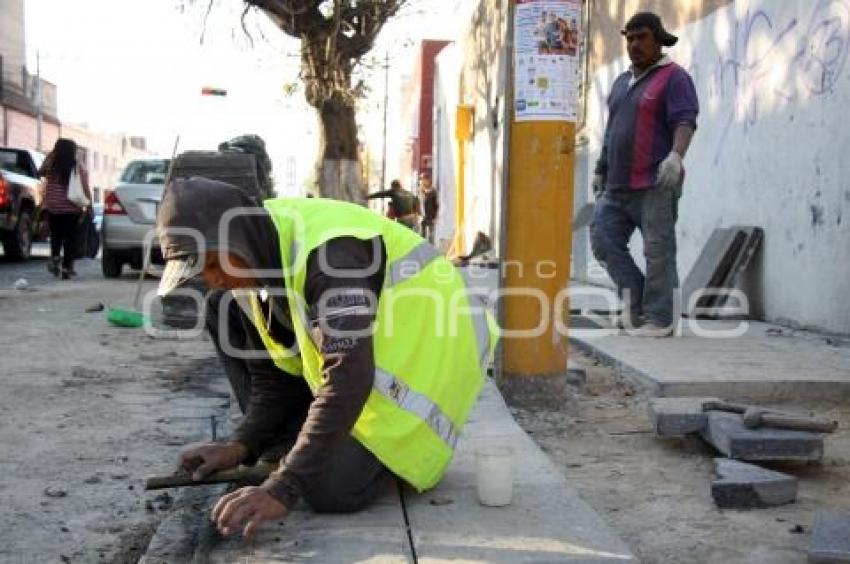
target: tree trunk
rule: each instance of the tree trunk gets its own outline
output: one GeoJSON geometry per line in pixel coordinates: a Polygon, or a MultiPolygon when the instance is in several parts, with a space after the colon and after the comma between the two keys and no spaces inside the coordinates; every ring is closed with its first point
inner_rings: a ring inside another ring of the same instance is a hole
{"type": "Polygon", "coordinates": [[[329,100],[320,103],[317,108],[321,134],[316,176],[319,186],[319,195],[325,197],[361,203],[365,201],[365,188],[363,184],[361,166],[359,160],[357,130],[355,115],[354,100],[348,99],[336,92],[329,100]]]}

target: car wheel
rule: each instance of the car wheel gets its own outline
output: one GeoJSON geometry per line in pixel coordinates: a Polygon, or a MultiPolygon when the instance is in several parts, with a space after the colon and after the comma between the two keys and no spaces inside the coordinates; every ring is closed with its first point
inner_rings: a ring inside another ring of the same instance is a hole
{"type": "Polygon", "coordinates": [[[123,265],[123,261],[121,257],[111,252],[107,248],[103,248],[101,261],[102,267],[102,272],[105,278],[117,278],[121,276],[123,265]]]}
{"type": "Polygon", "coordinates": [[[5,253],[8,258],[15,261],[21,261],[26,260],[30,257],[32,244],[32,218],[29,211],[23,210],[20,215],[14,231],[5,235],[2,241],[5,253]]]}

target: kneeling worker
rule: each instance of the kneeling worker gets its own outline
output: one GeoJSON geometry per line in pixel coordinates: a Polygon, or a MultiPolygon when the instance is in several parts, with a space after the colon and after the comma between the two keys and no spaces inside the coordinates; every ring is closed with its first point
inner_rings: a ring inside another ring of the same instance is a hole
{"type": "Polygon", "coordinates": [[[208,327],[245,416],[231,440],[194,447],[181,454],[181,466],[199,480],[211,472],[278,457],[279,467],[261,486],[241,488],[219,499],[212,516],[223,535],[242,530],[250,536],[262,522],[283,517],[301,497],[316,512],[352,512],[371,504],[388,476],[397,476],[421,492],[437,484],[451,460],[457,439],[479,392],[497,337],[496,326],[480,300],[467,290],[462,275],[431,246],[407,228],[354,204],[322,199],[271,199],[259,208],[236,187],[196,178],[170,183],[160,207],[156,225],[167,265],[158,294],[165,295],[199,272],[213,293],[208,308],[208,327]]]}

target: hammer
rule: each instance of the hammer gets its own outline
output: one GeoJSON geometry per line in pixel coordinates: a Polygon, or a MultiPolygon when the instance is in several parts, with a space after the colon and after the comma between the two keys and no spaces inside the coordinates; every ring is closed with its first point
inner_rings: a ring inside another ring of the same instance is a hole
{"type": "Polygon", "coordinates": [[[253,485],[259,485],[276,469],[277,465],[260,461],[254,466],[239,466],[235,468],[213,472],[201,480],[193,480],[190,474],[182,472],[166,476],[152,476],[144,479],[144,490],[154,490],[179,487],[194,486],[222,483],[245,483],[253,485]]]}
{"type": "Polygon", "coordinates": [[[768,427],[824,433],[831,433],[835,431],[838,425],[836,421],[829,421],[797,417],[790,415],[777,413],[757,407],[720,401],[708,401],[703,403],[702,408],[703,412],[714,411],[721,411],[742,414],[744,426],[751,429],[761,427],[768,427]]]}
{"type": "Polygon", "coordinates": [[[746,428],[753,429],[760,427],[768,427],[820,433],[832,433],[837,429],[838,425],[837,421],[830,421],[808,418],[803,418],[770,412],[761,408],[751,407],[746,410],[743,415],[743,423],[746,428]]]}

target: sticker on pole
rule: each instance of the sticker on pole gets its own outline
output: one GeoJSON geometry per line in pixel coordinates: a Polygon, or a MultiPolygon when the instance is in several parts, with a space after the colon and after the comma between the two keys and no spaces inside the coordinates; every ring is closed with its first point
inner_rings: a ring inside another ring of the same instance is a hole
{"type": "Polygon", "coordinates": [[[581,42],[581,0],[517,0],[514,25],[514,61],[515,77],[514,92],[516,121],[576,121],[577,113],[579,54],[581,42]]]}

